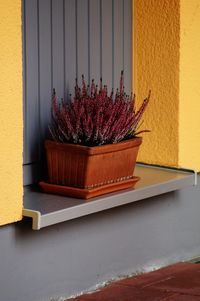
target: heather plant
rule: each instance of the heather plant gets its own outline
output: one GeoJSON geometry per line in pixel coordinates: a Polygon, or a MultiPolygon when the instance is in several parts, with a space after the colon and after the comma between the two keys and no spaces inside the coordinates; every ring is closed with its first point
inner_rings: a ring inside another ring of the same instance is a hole
{"type": "Polygon", "coordinates": [[[52,137],[56,142],[79,144],[89,146],[94,146],[113,143],[117,143],[124,140],[132,138],[143,132],[147,132],[147,130],[139,131],[143,114],[148,104],[150,97],[150,90],[148,97],[144,99],[144,100],[140,107],[136,111],[136,106],[135,95],[128,96],[124,90],[124,80],[123,73],[122,71],[120,81],[120,87],[117,89],[115,95],[112,90],[110,94],[108,94],[107,86],[102,84],[102,80],[101,78],[99,88],[92,79],[92,84],[87,86],[82,75],[82,87],[80,88],[76,79],[75,91],[74,98],[65,100],[58,101],[55,90],[53,90],[52,101],[52,120],[49,129],[52,137]]]}

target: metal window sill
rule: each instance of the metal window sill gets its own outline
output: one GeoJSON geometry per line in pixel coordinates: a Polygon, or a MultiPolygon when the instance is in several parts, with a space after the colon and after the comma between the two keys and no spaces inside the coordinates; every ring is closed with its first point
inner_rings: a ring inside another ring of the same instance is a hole
{"type": "Polygon", "coordinates": [[[151,197],[180,189],[186,187],[196,185],[196,174],[192,171],[164,168],[140,164],[137,164],[134,174],[142,178],[136,185],[134,189],[129,189],[101,196],[88,201],[66,197],[47,194],[39,192],[30,187],[25,187],[24,194],[24,202],[23,217],[32,217],[32,229],[37,230],[55,224],[91,214],[119,206],[131,203],[151,197]]]}

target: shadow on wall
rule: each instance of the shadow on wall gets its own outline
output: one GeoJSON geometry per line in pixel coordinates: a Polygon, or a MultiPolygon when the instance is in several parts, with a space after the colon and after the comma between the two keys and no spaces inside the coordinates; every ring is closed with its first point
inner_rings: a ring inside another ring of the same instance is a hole
{"type": "Polygon", "coordinates": [[[179,191],[172,191],[174,192],[164,194],[153,198],[146,199],[130,204],[125,205],[115,208],[110,209],[105,211],[93,214],[70,221],[65,222],[44,228],[38,231],[34,231],[31,229],[32,225],[32,220],[29,218],[23,218],[22,222],[16,223],[15,232],[15,237],[16,243],[19,239],[21,245],[24,240],[25,244],[35,239],[38,240],[39,236],[44,240],[48,234],[54,235],[58,233],[67,231],[66,236],[68,232],[72,233],[74,228],[78,231],[77,226],[83,231],[86,227],[86,234],[87,236],[88,227],[93,230],[97,222],[102,230],[103,225],[106,225],[106,231],[110,225],[112,227],[115,223],[120,224],[118,219],[128,214],[127,218],[126,216],[127,223],[130,217],[132,222],[134,222],[134,217],[137,221],[140,215],[144,215],[144,212],[156,212],[160,206],[169,207],[171,202],[178,205],[180,201],[178,197],[179,191]],[[169,201],[169,194],[170,196],[170,203],[169,201]]]}

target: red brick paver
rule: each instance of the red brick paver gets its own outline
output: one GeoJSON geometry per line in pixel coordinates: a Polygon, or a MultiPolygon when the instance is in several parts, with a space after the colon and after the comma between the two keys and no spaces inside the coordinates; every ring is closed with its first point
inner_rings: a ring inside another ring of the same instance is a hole
{"type": "Polygon", "coordinates": [[[185,295],[179,294],[175,294],[174,296],[164,299],[164,301],[200,301],[200,297],[199,296],[185,295]]]}
{"type": "Polygon", "coordinates": [[[74,299],[70,299],[70,301],[200,301],[200,264],[180,263],[156,271],[129,278],[115,282],[105,287],[98,291],[89,293],[81,296],[74,299]]]}

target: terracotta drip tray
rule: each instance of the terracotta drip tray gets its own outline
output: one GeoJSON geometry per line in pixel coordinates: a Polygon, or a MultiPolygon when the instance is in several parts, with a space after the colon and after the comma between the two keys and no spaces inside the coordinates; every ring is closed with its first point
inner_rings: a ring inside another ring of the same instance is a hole
{"type": "Polygon", "coordinates": [[[62,195],[77,198],[84,199],[88,199],[99,196],[105,194],[129,188],[134,188],[135,184],[141,179],[138,177],[134,176],[133,178],[119,182],[114,183],[101,186],[96,188],[90,189],[84,189],[72,187],[58,185],[45,182],[40,182],[39,185],[41,187],[42,191],[46,193],[62,195]]]}

